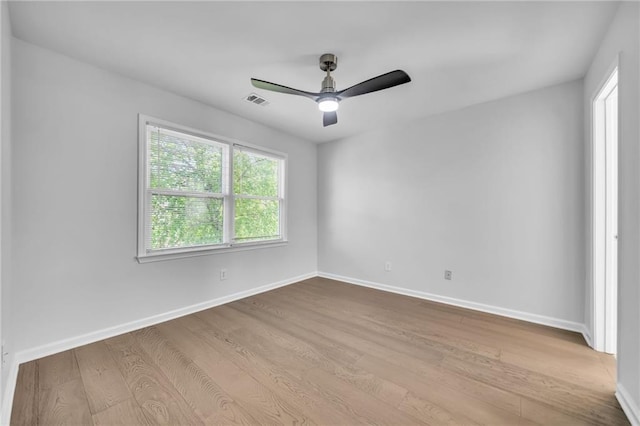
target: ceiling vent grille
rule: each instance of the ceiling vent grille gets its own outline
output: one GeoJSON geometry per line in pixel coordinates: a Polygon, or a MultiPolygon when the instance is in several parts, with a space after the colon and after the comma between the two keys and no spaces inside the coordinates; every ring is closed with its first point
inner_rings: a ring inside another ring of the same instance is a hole
{"type": "Polygon", "coordinates": [[[254,93],[248,94],[245,98],[246,101],[257,105],[264,106],[268,105],[270,103],[266,99],[254,93]]]}

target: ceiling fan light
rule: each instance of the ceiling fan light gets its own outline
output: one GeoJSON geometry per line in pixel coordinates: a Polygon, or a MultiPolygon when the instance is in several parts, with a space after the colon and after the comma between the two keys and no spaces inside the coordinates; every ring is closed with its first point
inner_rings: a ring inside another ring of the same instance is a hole
{"type": "Polygon", "coordinates": [[[325,98],[318,102],[318,104],[319,110],[325,112],[332,112],[338,110],[339,104],[337,99],[335,98],[325,98]]]}

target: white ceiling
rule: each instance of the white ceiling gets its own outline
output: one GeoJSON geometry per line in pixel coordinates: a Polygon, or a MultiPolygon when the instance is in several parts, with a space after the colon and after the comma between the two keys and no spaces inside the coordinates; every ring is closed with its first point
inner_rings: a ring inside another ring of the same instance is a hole
{"type": "Polygon", "coordinates": [[[378,126],[409,120],[583,77],[617,7],[617,2],[288,2],[11,2],[10,19],[15,37],[116,72],[137,79],[312,141],[324,142],[363,132],[378,126]],[[319,92],[323,74],[317,64],[319,55],[328,52],[338,54],[338,68],[334,74],[339,90],[394,69],[404,69],[414,81],[401,86],[343,101],[338,112],[339,124],[323,129],[321,113],[310,99],[258,90],[250,85],[251,76],[308,91],[319,92]],[[272,102],[264,108],[244,101],[244,97],[254,91],[272,102]]]}

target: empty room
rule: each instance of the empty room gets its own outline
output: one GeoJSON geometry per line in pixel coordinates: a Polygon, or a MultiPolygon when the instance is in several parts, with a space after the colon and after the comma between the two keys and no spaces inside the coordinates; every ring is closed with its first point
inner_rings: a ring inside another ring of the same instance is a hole
{"type": "Polygon", "coordinates": [[[22,425],[377,424],[404,425],[640,425],[640,3],[611,1],[15,1],[0,0],[0,95],[0,424],[22,425]]]}

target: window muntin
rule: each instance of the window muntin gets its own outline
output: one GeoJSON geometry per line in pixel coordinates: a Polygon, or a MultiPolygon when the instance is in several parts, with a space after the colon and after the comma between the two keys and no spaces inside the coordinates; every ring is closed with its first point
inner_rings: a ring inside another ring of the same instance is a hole
{"type": "Polygon", "coordinates": [[[177,125],[140,115],[140,159],[139,241],[138,258],[226,249],[241,246],[247,247],[285,241],[285,191],[284,178],[286,155],[243,145],[177,125]]]}

